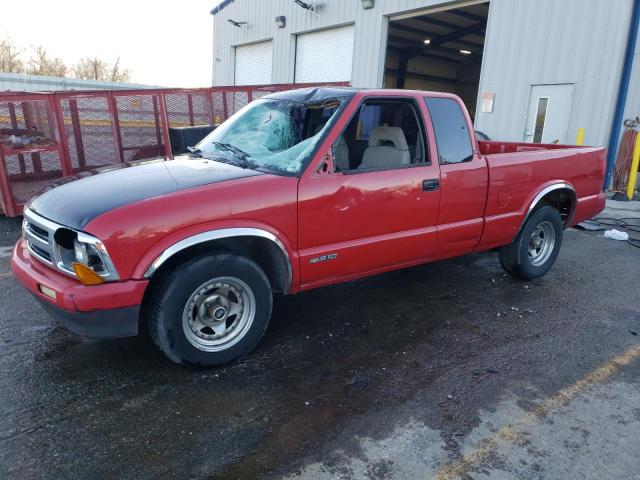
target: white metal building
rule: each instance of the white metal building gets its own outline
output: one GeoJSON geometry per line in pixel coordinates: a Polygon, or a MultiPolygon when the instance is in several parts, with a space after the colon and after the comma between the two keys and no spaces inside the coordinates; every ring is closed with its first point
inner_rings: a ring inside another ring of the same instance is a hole
{"type": "Polygon", "coordinates": [[[617,142],[622,118],[640,116],[640,40],[632,27],[640,9],[640,0],[364,0],[225,0],[212,10],[214,34],[213,85],[350,81],[354,87],[382,87],[450,91],[461,96],[475,118],[476,129],[500,140],[573,143],[579,128],[585,128],[585,144],[608,145],[611,137],[617,142]]]}

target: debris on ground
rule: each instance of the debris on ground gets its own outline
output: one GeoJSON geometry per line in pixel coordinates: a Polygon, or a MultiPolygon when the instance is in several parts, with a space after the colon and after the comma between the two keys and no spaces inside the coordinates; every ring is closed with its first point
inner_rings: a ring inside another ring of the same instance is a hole
{"type": "Polygon", "coordinates": [[[628,233],[615,229],[612,229],[605,231],[604,236],[605,238],[614,240],[625,241],[629,240],[629,236],[628,233]]]}

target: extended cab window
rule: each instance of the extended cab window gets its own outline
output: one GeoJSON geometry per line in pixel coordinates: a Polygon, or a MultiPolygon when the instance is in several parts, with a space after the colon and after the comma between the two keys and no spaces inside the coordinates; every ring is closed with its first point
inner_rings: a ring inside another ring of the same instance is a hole
{"type": "Polygon", "coordinates": [[[369,99],[363,102],[334,146],[334,162],[336,171],[356,173],[373,169],[386,169],[425,163],[426,159],[423,130],[414,103],[410,100],[369,99]]]}
{"type": "Polygon", "coordinates": [[[458,103],[454,100],[449,98],[425,98],[426,102],[433,125],[439,157],[440,163],[444,164],[465,162],[473,159],[473,151],[470,134],[464,114],[458,103]]]}

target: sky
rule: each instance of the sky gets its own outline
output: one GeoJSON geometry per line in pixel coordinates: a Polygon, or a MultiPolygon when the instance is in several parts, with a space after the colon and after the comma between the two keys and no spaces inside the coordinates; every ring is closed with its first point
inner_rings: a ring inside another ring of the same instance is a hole
{"type": "Polygon", "coordinates": [[[205,87],[211,85],[212,51],[212,17],[209,12],[220,0],[48,0],[2,1],[0,29],[0,37],[9,36],[17,44],[25,48],[43,45],[52,56],[61,57],[67,64],[73,64],[82,57],[99,57],[113,64],[119,55],[121,66],[131,69],[131,82],[172,87],[205,87]]]}

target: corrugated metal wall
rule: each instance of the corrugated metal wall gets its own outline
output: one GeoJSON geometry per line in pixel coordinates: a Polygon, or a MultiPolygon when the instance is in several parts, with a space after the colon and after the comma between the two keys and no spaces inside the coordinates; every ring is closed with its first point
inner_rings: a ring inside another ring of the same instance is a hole
{"type": "Polygon", "coordinates": [[[270,39],[274,40],[273,83],[292,83],[294,78],[295,52],[295,34],[352,23],[356,23],[352,84],[357,87],[380,87],[383,82],[388,16],[450,2],[439,0],[377,0],[373,9],[363,10],[360,0],[327,0],[319,7],[318,16],[298,6],[291,0],[237,0],[214,16],[214,47],[213,86],[233,85],[234,46],[270,39]],[[286,15],[287,27],[280,29],[276,27],[275,16],[286,15]],[[250,22],[242,27],[234,27],[227,19],[250,22]]]}
{"type": "Polygon", "coordinates": [[[636,41],[634,60],[632,73],[631,77],[627,102],[624,115],[624,119],[633,118],[640,116],[640,34],[636,41]]]}
{"type": "Polygon", "coordinates": [[[154,88],[159,87],[128,83],[95,81],[46,76],[28,75],[16,73],[4,73],[0,72],[0,91],[25,91],[29,92],[36,91],[73,90],[102,90],[125,89],[154,88]]]}
{"type": "MultiPolygon", "coordinates": [[[[531,85],[551,83],[575,83],[575,93],[568,137],[572,140],[579,127],[586,128],[586,144],[605,145],[608,139],[617,95],[628,33],[633,0],[491,0],[483,66],[479,91],[496,93],[494,112],[490,114],[477,114],[476,127],[497,139],[521,141],[523,137],[531,85]]],[[[383,77],[389,17],[444,4],[451,6],[462,3],[438,0],[376,0],[374,9],[364,10],[359,0],[327,0],[316,15],[299,7],[291,0],[237,0],[214,17],[214,85],[233,84],[234,45],[274,38],[274,65],[272,82],[289,83],[293,81],[295,57],[295,34],[350,23],[356,23],[352,84],[357,87],[379,87],[383,85],[383,77]],[[275,18],[278,14],[287,16],[287,28],[276,29],[275,18]],[[226,22],[230,18],[237,21],[248,21],[249,25],[239,28],[226,22]]],[[[640,60],[634,70],[627,116],[635,116],[640,108],[640,60]]]]}
{"type": "Polygon", "coordinates": [[[578,129],[583,126],[586,130],[585,144],[604,145],[608,142],[618,90],[629,29],[632,0],[539,0],[533,1],[491,0],[480,88],[480,92],[492,92],[496,93],[494,113],[478,114],[476,120],[477,128],[494,138],[516,140],[523,140],[531,84],[576,83],[568,142],[573,140],[578,129]]]}

